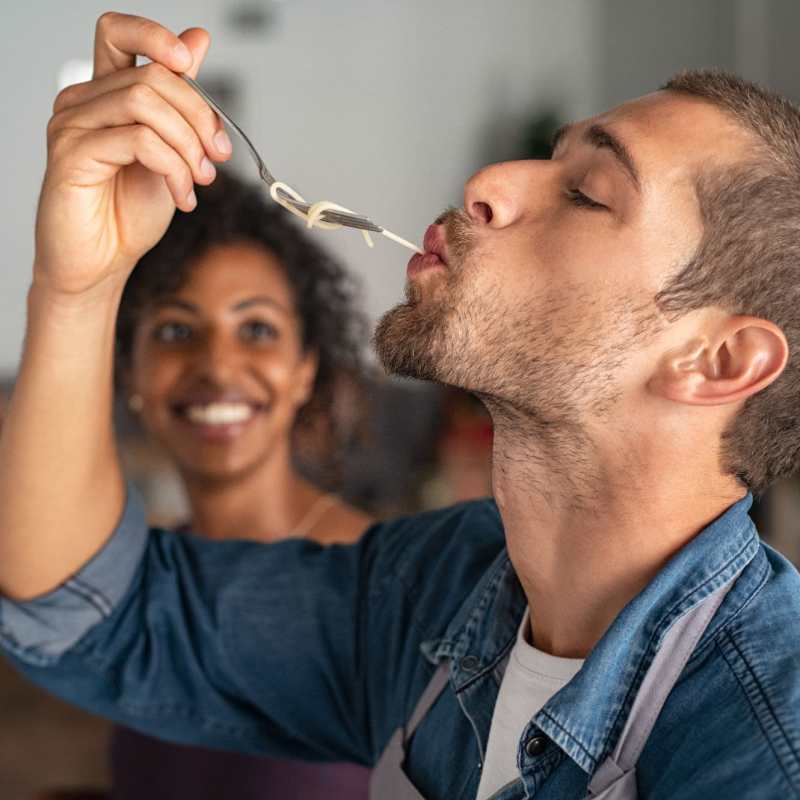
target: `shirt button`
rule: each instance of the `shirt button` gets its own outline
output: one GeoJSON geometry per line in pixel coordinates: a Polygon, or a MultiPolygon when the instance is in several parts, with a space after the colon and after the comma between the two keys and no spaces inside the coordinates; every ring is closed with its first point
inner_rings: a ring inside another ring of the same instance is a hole
{"type": "Polygon", "coordinates": [[[528,756],[535,757],[541,755],[546,749],[549,743],[548,737],[544,735],[534,735],[525,743],[525,751],[528,756]]]}
{"type": "Polygon", "coordinates": [[[472,672],[476,671],[479,667],[480,663],[478,659],[474,656],[467,656],[462,659],[460,664],[462,669],[467,672],[472,672]]]}

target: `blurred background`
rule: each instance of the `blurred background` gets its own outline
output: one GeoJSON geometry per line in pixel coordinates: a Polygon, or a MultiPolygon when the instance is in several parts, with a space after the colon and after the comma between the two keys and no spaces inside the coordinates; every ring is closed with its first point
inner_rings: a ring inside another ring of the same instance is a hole
{"type": "MultiPolygon", "coordinates": [[[[681,68],[715,66],[733,70],[800,100],[797,37],[800,30],[800,4],[792,0],[499,0],[487,4],[462,0],[252,0],[132,0],[121,10],[155,18],[176,31],[199,24],[212,32],[212,48],[199,80],[252,137],[274,174],[313,200],[330,199],[366,214],[402,236],[416,241],[443,206],[460,203],[463,183],[476,168],[493,161],[547,156],[550,134],[562,122],[586,116],[653,89],[681,68]]],[[[0,146],[5,154],[0,230],[6,251],[0,277],[0,377],[6,390],[13,384],[24,328],[24,309],[32,259],[34,209],[45,162],[45,127],[57,89],[90,78],[94,21],[108,6],[94,0],[59,3],[31,0],[2,8],[0,67],[5,78],[0,146]]],[[[376,380],[373,387],[373,446],[348,453],[346,475],[349,496],[379,515],[403,513],[489,493],[490,427],[480,405],[465,395],[411,382],[376,380]]],[[[23,684],[0,662],[0,800],[30,800],[45,786],[105,785],[106,724],[70,709],[23,684]]],[[[313,232],[361,278],[364,306],[373,320],[401,298],[408,252],[382,239],[370,251],[354,232],[313,232]]],[[[145,493],[156,521],[179,520],[184,508],[178,482],[132,427],[121,426],[128,469],[145,493]]],[[[756,510],[763,533],[794,560],[800,560],[800,493],[793,481],[775,488],[756,510]]],[[[233,166],[244,177],[256,178],[252,163],[239,151],[233,166]]]]}

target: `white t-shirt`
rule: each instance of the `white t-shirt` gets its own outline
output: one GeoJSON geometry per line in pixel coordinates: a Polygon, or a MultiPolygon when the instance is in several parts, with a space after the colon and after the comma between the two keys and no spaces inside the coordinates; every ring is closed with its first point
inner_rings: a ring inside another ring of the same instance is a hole
{"type": "Polygon", "coordinates": [[[529,614],[526,610],[502,680],[493,714],[486,754],[476,800],[485,800],[504,786],[519,777],[517,754],[522,733],[533,717],[553,695],[569,682],[581,668],[584,659],[571,659],[552,656],[537,649],[528,642],[529,614]]]}

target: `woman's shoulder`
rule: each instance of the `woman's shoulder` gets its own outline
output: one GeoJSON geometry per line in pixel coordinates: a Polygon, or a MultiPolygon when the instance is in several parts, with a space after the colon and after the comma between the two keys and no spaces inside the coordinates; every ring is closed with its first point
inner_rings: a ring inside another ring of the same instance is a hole
{"type": "Polygon", "coordinates": [[[436,509],[388,520],[377,519],[337,498],[332,496],[331,506],[305,537],[323,545],[344,544],[353,544],[360,541],[368,531],[372,533],[382,542],[381,549],[387,556],[397,547],[407,554],[415,549],[409,545],[415,541],[422,550],[444,546],[447,550],[455,537],[461,546],[471,544],[481,550],[486,545],[495,552],[504,546],[503,526],[495,502],[490,498],[463,502],[446,508],[436,509]]]}
{"type": "Polygon", "coordinates": [[[376,522],[375,518],[335,496],[331,496],[330,502],[325,514],[309,533],[308,537],[321,544],[351,544],[356,542],[361,538],[368,528],[376,522]]]}

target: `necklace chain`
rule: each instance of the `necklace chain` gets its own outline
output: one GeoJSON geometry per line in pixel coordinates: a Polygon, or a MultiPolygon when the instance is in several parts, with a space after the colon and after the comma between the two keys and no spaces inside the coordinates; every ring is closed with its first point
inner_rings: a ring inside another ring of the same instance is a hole
{"type": "Polygon", "coordinates": [[[314,526],[323,516],[328,509],[336,502],[336,499],[330,492],[322,495],[306,510],[287,535],[287,538],[304,538],[312,530],[314,526]]]}

